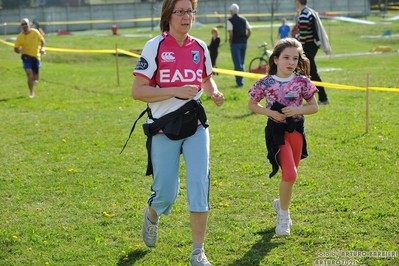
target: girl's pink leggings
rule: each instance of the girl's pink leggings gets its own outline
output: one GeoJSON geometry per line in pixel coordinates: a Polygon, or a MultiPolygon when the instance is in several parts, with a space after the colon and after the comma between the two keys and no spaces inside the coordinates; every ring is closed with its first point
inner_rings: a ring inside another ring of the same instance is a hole
{"type": "Polygon", "coordinates": [[[285,144],[280,146],[280,151],[278,157],[280,165],[282,172],[282,180],[286,182],[295,182],[297,178],[297,171],[299,164],[301,156],[303,144],[303,137],[301,133],[295,132],[291,133],[285,132],[285,144]]]}

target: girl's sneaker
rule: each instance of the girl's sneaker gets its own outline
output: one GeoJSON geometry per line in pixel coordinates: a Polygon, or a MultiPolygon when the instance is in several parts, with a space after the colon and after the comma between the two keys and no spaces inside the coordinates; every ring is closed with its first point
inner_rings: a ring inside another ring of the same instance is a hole
{"type": "Polygon", "coordinates": [[[275,230],[276,234],[283,236],[289,236],[290,234],[290,227],[292,224],[289,213],[284,215],[285,214],[278,213],[277,216],[277,225],[275,230]]]}
{"type": "Polygon", "coordinates": [[[283,236],[286,236],[290,235],[290,228],[292,225],[292,219],[291,221],[289,212],[286,214],[282,214],[281,212],[280,203],[279,199],[275,199],[272,204],[273,208],[277,213],[277,225],[275,230],[276,234],[283,236]]]}
{"type": "Polygon", "coordinates": [[[278,213],[280,209],[280,203],[279,199],[275,199],[272,204],[274,210],[278,213]]]}

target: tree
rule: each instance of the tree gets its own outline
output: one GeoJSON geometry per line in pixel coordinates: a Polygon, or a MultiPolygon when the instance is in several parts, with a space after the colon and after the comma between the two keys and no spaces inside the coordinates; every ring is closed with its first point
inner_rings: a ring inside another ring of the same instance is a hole
{"type": "Polygon", "coordinates": [[[2,8],[5,9],[9,9],[21,7],[29,7],[30,5],[31,0],[2,0],[2,8]]]}
{"type": "Polygon", "coordinates": [[[273,27],[274,15],[278,9],[281,3],[281,0],[271,0],[270,3],[265,4],[270,12],[271,16],[271,39],[272,47],[274,47],[274,38],[273,36],[275,35],[273,31],[273,27]]]}

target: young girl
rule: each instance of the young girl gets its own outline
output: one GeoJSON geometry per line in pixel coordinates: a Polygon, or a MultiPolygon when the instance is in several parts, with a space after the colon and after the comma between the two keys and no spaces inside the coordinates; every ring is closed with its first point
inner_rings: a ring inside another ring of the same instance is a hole
{"type": "Polygon", "coordinates": [[[211,42],[208,46],[208,48],[210,55],[213,68],[216,68],[216,62],[218,54],[218,50],[220,42],[219,32],[217,28],[213,28],[211,32],[212,36],[211,42]]]}
{"type": "Polygon", "coordinates": [[[258,80],[251,88],[248,93],[250,99],[247,107],[253,112],[267,116],[268,120],[265,130],[266,144],[268,152],[268,158],[272,166],[272,171],[268,177],[274,177],[280,166],[282,171],[282,178],[279,188],[279,199],[274,200],[272,205],[277,214],[277,219],[276,234],[281,235],[290,235],[290,226],[293,224],[290,218],[289,207],[294,183],[297,177],[297,171],[300,160],[307,157],[307,153],[306,140],[304,130],[304,115],[312,114],[318,112],[318,105],[314,95],[318,90],[311,82],[309,78],[310,66],[309,61],[304,54],[301,43],[293,38],[286,38],[278,41],[269,60],[269,70],[268,75],[258,80]],[[262,106],[259,102],[266,97],[266,106],[262,106]],[[303,100],[306,100],[307,104],[303,106],[303,100]]]}

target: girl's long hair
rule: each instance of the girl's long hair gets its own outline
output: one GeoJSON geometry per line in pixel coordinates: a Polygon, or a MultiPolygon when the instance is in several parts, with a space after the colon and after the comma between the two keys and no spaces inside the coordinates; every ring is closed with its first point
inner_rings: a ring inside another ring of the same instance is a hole
{"type": "Polygon", "coordinates": [[[299,57],[297,66],[294,72],[303,75],[307,77],[310,77],[310,64],[309,60],[304,53],[304,51],[301,43],[297,40],[293,38],[283,38],[278,41],[275,46],[272,53],[269,58],[269,67],[268,74],[273,75],[277,74],[277,66],[274,61],[274,59],[279,57],[285,48],[296,48],[298,52],[299,57]]]}
{"type": "MultiPolygon", "coordinates": [[[[172,14],[173,10],[174,12],[175,5],[178,0],[163,0],[161,15],[160,22],[160,26],[161,32],[168,31],[170,30],[169,26],[169,22],[171,18],[172,14]]],[[[192,9],[195,10],[197,7],[197,0],[190,0],[190,1],[192,5],[192,9]]],[[[196,16],[193,16],[193,20],[195,17],[196,16]]]]}

